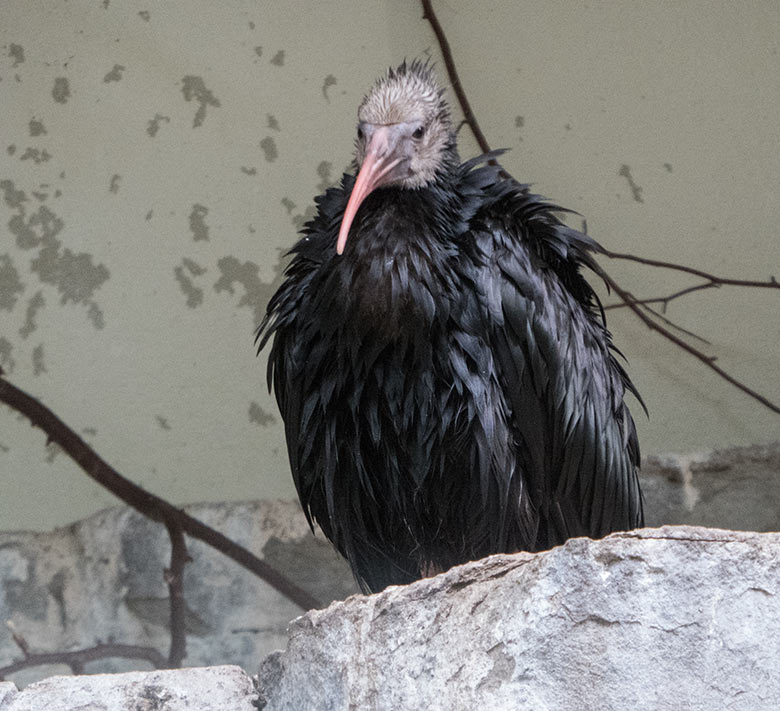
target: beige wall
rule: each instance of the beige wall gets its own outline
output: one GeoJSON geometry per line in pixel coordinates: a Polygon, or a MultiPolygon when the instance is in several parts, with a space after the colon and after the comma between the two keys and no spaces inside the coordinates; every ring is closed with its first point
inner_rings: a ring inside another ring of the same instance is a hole
{"type": "MultiPolygon", "coordinates": [[[[292,2],[76,0],[0,0],[0,362],[14,383],[40,398],[125,475],[174,502],[292,496],[279,417],[264,384],[264,361],[254,358],[252,335],[296,231],[316,195],[349,164],[357,102],[387,64],[438,50],[416,2],[292,2]]],[[[493,145],[513,148],[504,163],[517,177],[588,218],[589,231],[610,248],[698,266],[719,274],[753,280],[780,274],[780,82],[780,4],[773,1],[740,3],[722,1],[487,3],[437,2],[474,108],[493,145]]],[[[623,314],[611,313],[611,327],[652,414],[649,421],[635,408],[645,453],[697,450],[780,438],[780,419],[623,314]]],[[[44,450],[44,436],[5,408],[0,413],[0,529],[45,528],[75,519],[113,502],[63,455],[44,450]]],[[[721,365],[777,402],[780,398],[780,325],[778,293],[723,288],[673,303],[668,316],[709,339],[721,365]]],[[[675,274],[618,263],[604,265],[638,296],[662,295],[692,282],[675,274]]],[[[477,151],[464,134],[463,157],[477,151]]]]}

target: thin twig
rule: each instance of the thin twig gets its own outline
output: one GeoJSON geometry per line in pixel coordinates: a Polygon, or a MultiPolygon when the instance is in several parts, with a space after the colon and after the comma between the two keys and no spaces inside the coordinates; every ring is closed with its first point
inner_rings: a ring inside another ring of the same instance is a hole
{"type": "Polygon", "coordinates": [[[756,288],[773,288],[780,289],[780,284],[773,275],[766,280],[743,280],[716,276],[702,270],[684,265],[648,258],[626,253],[615,252],[599,246],[598,252],[610,258],[634,261],[646,265],[684,272],[700,277],[715,285],[726,285],[756,288]]]}
{"type": "Polygon", "coordinates": [[[140,659],[148,661],[153,667],[160,669],[167,667],[167,659],[155,648],[132,645],[112,644],[99,644],[94,647],[75,651],[31,654],[26,654],[24,658],[0,668],[0,680],[4,680],[9,675],[21,670],[38,666],[57,664],[64,664],[71,668],[74,674],[83,669],[86,663],[108,658],[140,659]]]}
{"type": "MultiPolygon", "coordinates": [[[[624,290],[594,261],[594,270],[637,316],[646,325],[704,363],[733,386],[752,397],[772,411],[780,414],[780,407],[739,381],[714,363],[715,359],[685,342],[645,313],[637,300],[628,292],[624,290]]],[[[424,19],[428,20],[437,39],[452,86],[465,117],[482,151],[488,153],[491,149],[469,104],[458,76],[449,43],[429,0],[421,0],[424,19]]],[[[780,285],[773,275],[767,281],[749,281],[719,278],[695,268],[614,252],[599,246],[597,251],[607,257],[631,260],[653,266],[683,271],[723,285],[747,286],[769,288],[780,288],[780,285]]]]}
{"type": "Polygon", "coordinates": [[[690,330],[683,327],[675,323],[651,307],[648,303],[637,301],[635,303],[643,308],[654,317],[664,322],[668,326],[688,336],[697,340],[711,347],[712,343],[703,337],[690,330]]]}
{"type": "MultiPolygon", "coordinates": [[[[714,288],[719,288],[720,284],[712,282],[690,286],[673,293],[666,296],[641,299],[637,299],[635,303],[644,305],[657,304],[661,304],[663,312],[665,313],[670,302],[683,296],[699,291],[714,288]]],[[[628,305],[624,302],[619,303],[604,305],[605,310],[624,308],[628,305]]]]}
{"type": "Polygon", "coordinates": [[[190,559],[187,552],[186,543],[182,529],[176,522],[165,522],[171,541],[171,565],[165,572],[165,576],[169,589],[171,639],[168,661],[168,667],[173,668],[180,668],[183,660],[186,655],[186,605],[184,595],[183,581],[185,565],[190,559]]]}
{"type": "Polygon", "coordinates": [[[684,350],[698,359],[735,387],[752,397],[772,411],[780,414],[780,407],[735,378],[715,364],[715,358],[706,354],[690,345],[661,326],[646,315],[636,303],[632,295],[621,288],[598,264],[594,263],[594,270],[607,284],[617,294],[624,300],[629,308],[652,330],[657,332],[684,350]]]}
{"type": "Polygon", "coordinates": [[[28,418],[32,424],[45,432],[47,440],[57,443],[89,476],[127,504],[147,517],[160,522],[179,526],[183,532],[210,545],[255,574],[299,606],[305,610],[321,606],[320,602],[306,591],[294,584],[270,565],[217,531],[199,521],[180,509],[140,487],[121,475],[95,452],[91,447],[44,405],[5,379],[0,368],[0,400],[28,418]]]}
{"type": "Polygon", "coordinates": [[[480,127],[472,110],[458,75],[447,38],[429,0],[422,0],[423,17],[428,20],[438,41],[453,91],[456,96],[464,116],[464,120],[468,123],[475,138],[483,153],[489,153],[491,149],[480,127]]]}

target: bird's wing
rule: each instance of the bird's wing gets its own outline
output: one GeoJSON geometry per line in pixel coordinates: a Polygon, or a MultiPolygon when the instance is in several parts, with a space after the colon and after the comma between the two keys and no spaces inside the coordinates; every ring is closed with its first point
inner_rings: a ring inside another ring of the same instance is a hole
{"type": "Polygon", "coordinates": [[[526,479],[526,490],[539,517],[539,546],[554,545],[574,535],[603,536],[613,530],[635,527],[642,524],[642,509],[637,477],[639,450],[633,421],[623,399],[626,389],[634,389],[614,355],[610,337],[600,317],[595,294],[579,272],[580,265],[588,262],[592,240],[560,223],[550,212],[550,206],[522,190],[503,209],[494,211],[471,231],[481,266],[476,283],[484,304],[490,342],[509,404],[518,453],[518,469],[526,479]]]}

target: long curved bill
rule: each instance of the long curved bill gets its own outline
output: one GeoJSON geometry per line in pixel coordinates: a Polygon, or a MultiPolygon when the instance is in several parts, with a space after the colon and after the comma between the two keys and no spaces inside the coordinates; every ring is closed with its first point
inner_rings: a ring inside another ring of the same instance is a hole
{"type": "Polygon", "coordinates": [[[375,130],[367,148],[366,155],[356,180],[343,216],[338,236],[336,251],[339,256],[343,253],[351,225],[359,207],[366,197],[375,189],[384,183],[387,176],[401,161],[401,157],[393,157],[393,143],[389,126],[380,126],[375,130]]]}

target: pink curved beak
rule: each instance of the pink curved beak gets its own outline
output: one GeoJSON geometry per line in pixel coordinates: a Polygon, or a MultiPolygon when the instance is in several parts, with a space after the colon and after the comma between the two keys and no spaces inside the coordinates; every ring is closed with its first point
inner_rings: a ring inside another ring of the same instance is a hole
{"type": "Polygon", "coordinates": [[[387,176],[401,161],[402,157],[393,157],[393,151],[395,143],[392,126],[377,126],[369,142],[364,160],[356,180],[343,216],[338,237],[336,250],[339,255],[343,253],[351,225],[359,207],[364,200],[373,190],[387,182],[387,176]]]}

